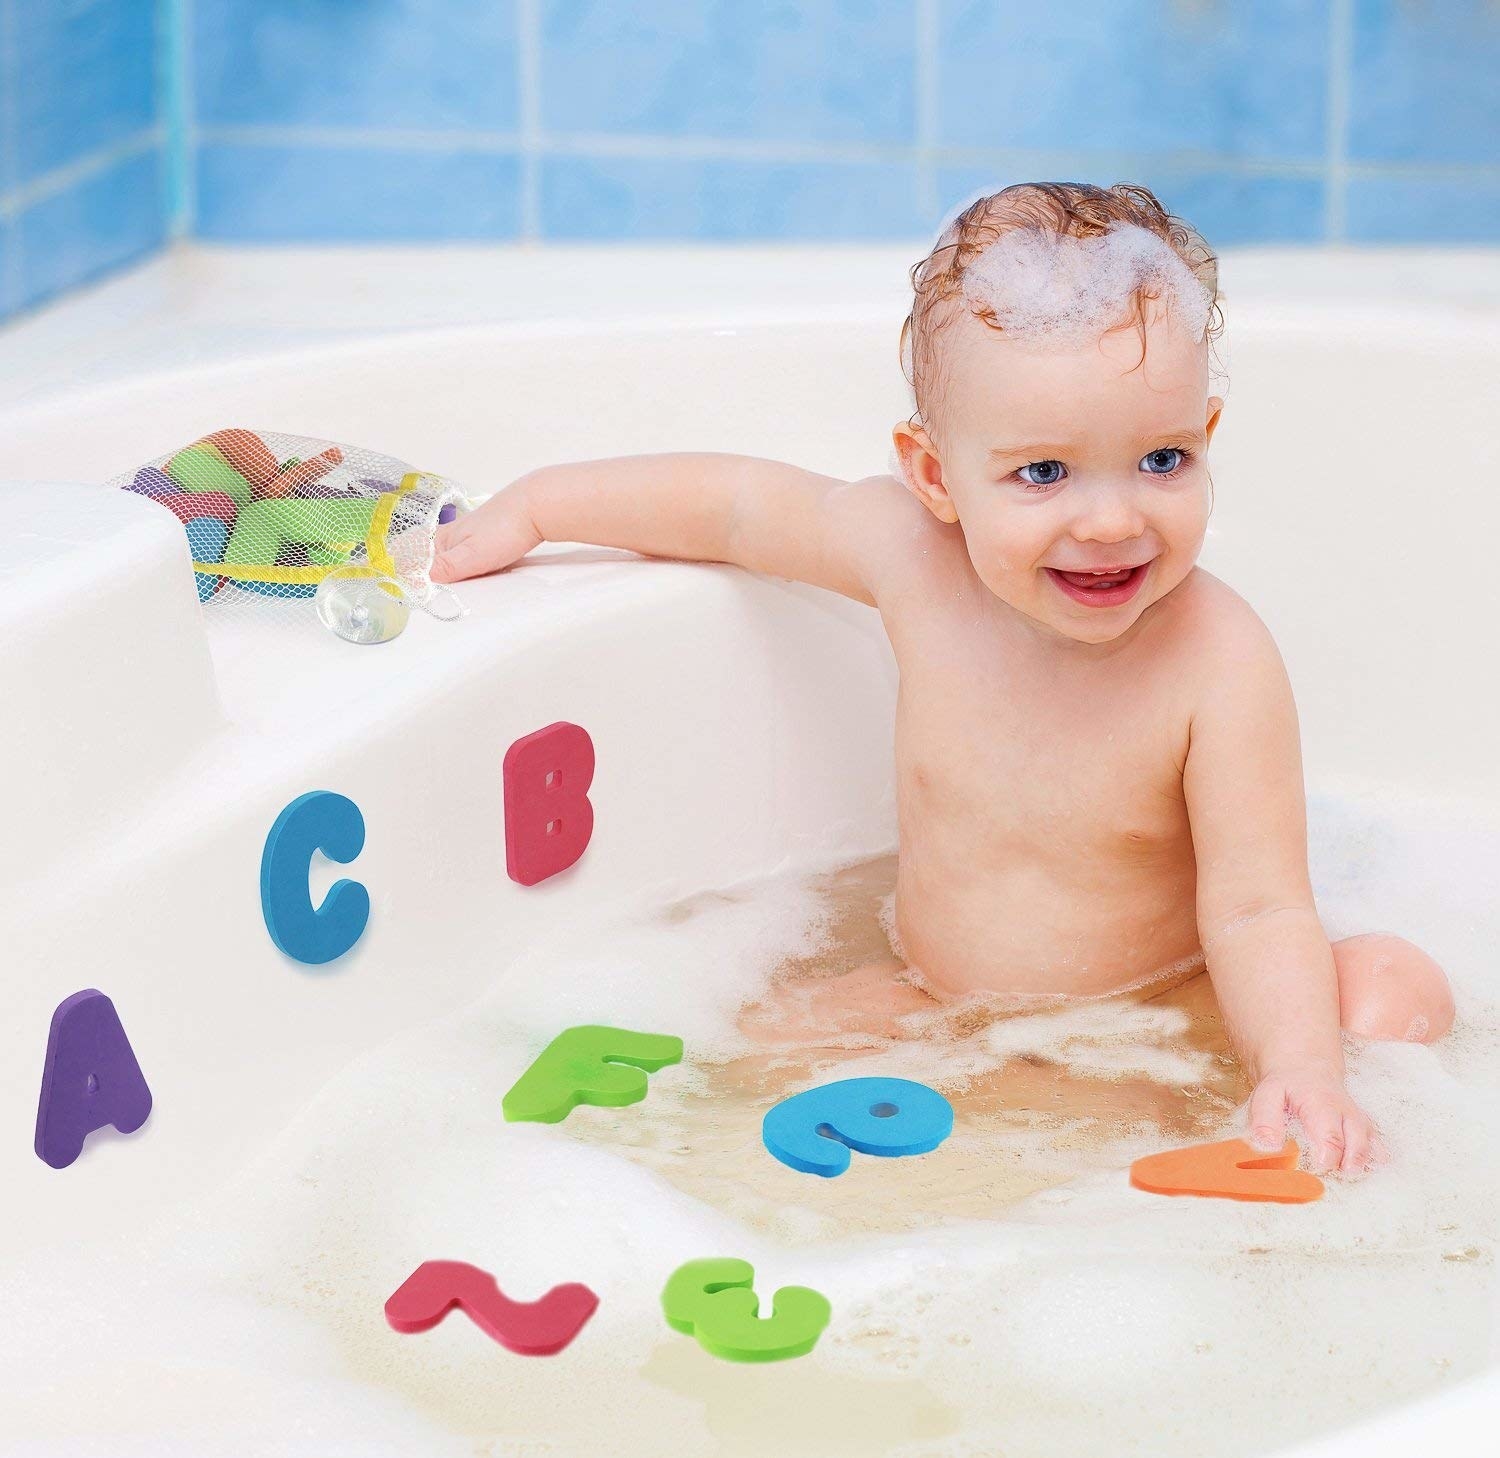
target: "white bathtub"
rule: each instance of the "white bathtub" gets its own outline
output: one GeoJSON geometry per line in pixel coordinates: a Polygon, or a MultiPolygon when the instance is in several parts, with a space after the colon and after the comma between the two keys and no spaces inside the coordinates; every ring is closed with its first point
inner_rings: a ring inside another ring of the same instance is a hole
{"type": "MultiPolygon", "coordinates": [[[[100,1243],[149,1240],[162,1219],[250,1167],[327,1084],[371,1048],[472,1003],[537,936],[783,870],[875,853],[895,843],[889,752],[895,673],[875,614],[814,590],[734,572],[577,549],[461,591],[470,614],[455,626],[417,618],[403,638],[378,649],[213,620],[195,601],[179,524],[147,500],[84,486],[227,424],[303,432],[382,448],[484,493],[544,460],[663,449],[716,449],[775,455],[840,475],[884,469],[891,422],[908,413],[888,312],[859,317],[719,326],[496,325],[360,339],[174,373],[158,371],[29,404],[0,423],[0,684],[7,787],[0,865],[6,1015],[0,1022],[0,1184],[5,1204],[0,1306],[13,1313],[0,1350],[28,1339],[13,1314],[47,1302],[43,1273],[100,1243]],[[325,970],[300,967],[274,950],[262,921],[257,870],[266,834],[283,805],[312,788],[348,794],[364,811],[367,845],[347,873],[370,889],[373,915],[357,948],[325,970]],[[75,1166],[53,1171],[31,1153],[38,1078],[52,1008],[88,985],[114,998],[156,1100],[149,1124],[134,1136],[95,1135],[75,1166]],[[598,753],[593,841],[575,869],[530,889],[506,879],[499,761],[513,739],[560,719],[587,727],[598,753]]],[[[1217,502],[1203,563],[1254,602],[1280,642],[1297,691],[1310,789],[1456,805],[1489,827],[1500,821],[1493,559],[1500,536],[1499,343],[1483,322],[1310,305],[1295,316],[1233,320],[1230,405],[1213,451],[1217,502]]],[[[1494,1370],[1384,1415],[1378,1396],[1352,1406],[1362,1423],[1296,1450],[1309,1456],[1407,1454],[1414,1437],[1454,1455],[1492,1453],[1500,1374],[1494,1370]]],[[[90,1383],[90,1338],[82,1332],[59,1391],[90,1383]]],[[[128,1328],[132,1292],[99,1295],[100,1322],[128,1328]]],[[[1267,1419],[1260,1452],[1298,1435],[1267,1419]]],[[[559,1023],[591,1021],[559,995],[559,1023]]]]}

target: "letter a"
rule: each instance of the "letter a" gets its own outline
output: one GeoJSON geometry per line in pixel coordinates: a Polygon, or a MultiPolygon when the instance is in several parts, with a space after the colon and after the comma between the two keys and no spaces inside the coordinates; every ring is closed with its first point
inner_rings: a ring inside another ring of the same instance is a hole
{"type": "Polygon", "coordinates": [[[66,998],[53,1013],[44,1063],[34,1147],[38,1156],[55,1169],[65,1168],[77,1159],[88,1134],[109,1124],[126,1135],[142,1127],[152,1109],[151,1095],[111,999],[98,990],[86,989],[66,998]]]}

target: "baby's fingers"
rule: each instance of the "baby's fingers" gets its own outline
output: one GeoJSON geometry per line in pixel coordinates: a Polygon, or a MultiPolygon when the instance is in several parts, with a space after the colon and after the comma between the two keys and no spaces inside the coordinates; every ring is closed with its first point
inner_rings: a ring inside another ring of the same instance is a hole
{"type": "Polygon", "coordinates": [[[1344,1154],[1339,1168],[1341,1173],[1354,1175],[1367,1173],[1378,1162],[1382,1162],[1386,1157],[1373,1124],[1362,1112],[1356,1111],[1345,1111],[1342,1119],[1344,1143],[1344,1154]]]}
{"type": "Polygon", "coordinates": [[[543,539],[527,512],[521,499],[501,491],[473,511],[440,528],[435,537],[435,556],[431,571],[433,581],[454,582],[507,568],[540,544],[543,539]]]}
{"type": "Polygon", "coordinates": [[[1284,1083],[1276,1079],[1265,1079],[1257,1086],[1251,1097],[1248,1110],[1249,1142],[1256,1148],[1269,1151],[1281,1149],[1285,1140],[1286,1090],[1284,1083]]]}
{"type": "Polygon", "coordinates": [[[435,555],[429,572],[434,582],[455,582],[478,574],[484,570],[480,548],[467,531],[465,520],[461,520],[440,526],[434,541],[435,555]]]}
{"type": "Polygon", "coordinates": [[[1298,1111],[1300,1120],[1309,1140],[1313,1166],[1321,1172],[1330,1172],[1339,1168],[1345,1153],[1345,1136],[1341,1112],[1336,1106],[1325,1100],[1311,1100],[1298,1111]]]}

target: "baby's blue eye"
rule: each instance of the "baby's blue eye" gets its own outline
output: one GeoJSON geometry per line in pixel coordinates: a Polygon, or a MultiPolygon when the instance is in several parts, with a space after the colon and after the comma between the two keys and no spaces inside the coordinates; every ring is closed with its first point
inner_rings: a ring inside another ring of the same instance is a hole
{"type": "Polygon", "coordinates": [[[1163,448],[1152,452],[1141,459],[1140,468],[1144,472],[1163,475],[1170,474],[1177,470],[1187,458],[1185,452],[1176,448],[1163,448]]]}
{"type": "MultiPolygon", "coordinates": [[[[1030,490],[1043,490],[1067,478],[1068,468],[1059,460],[1031,460],[1016,472],[1030,490]],[[1027,471],[1035,471],[1038,475],[1027,475],[1027,471]]],[[[1149,475],[1176,475],[1194,457],[1192,453],[1175,446],[1164,446],[1140,459],[1140,467],[1149,475]]]]}
{"type": "Polygon", "coordinates": [[[1047,460],[1027,464],[1019,469],[1018,474],[1022,480],[1033,486],[1049,486],[1066,477],[1066,469],[1061,462],[1054,460],[1047,460]]]}

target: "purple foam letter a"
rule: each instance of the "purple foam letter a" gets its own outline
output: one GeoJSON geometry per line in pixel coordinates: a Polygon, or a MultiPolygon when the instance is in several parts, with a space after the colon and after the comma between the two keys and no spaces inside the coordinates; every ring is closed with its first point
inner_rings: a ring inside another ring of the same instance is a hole
{"type": "Polygon", "coordinates": [[[59,1004],[52,1017],[42,1079],[35,1142],[36,1154],[53,1168],[64,1168],[77,1159],[88,1133],[110,1124],[122,1133],[132,1133],[144,1124],[152,1107],[151,1095],[110,997],[89,988],[74,994],[59,1004]]]}

